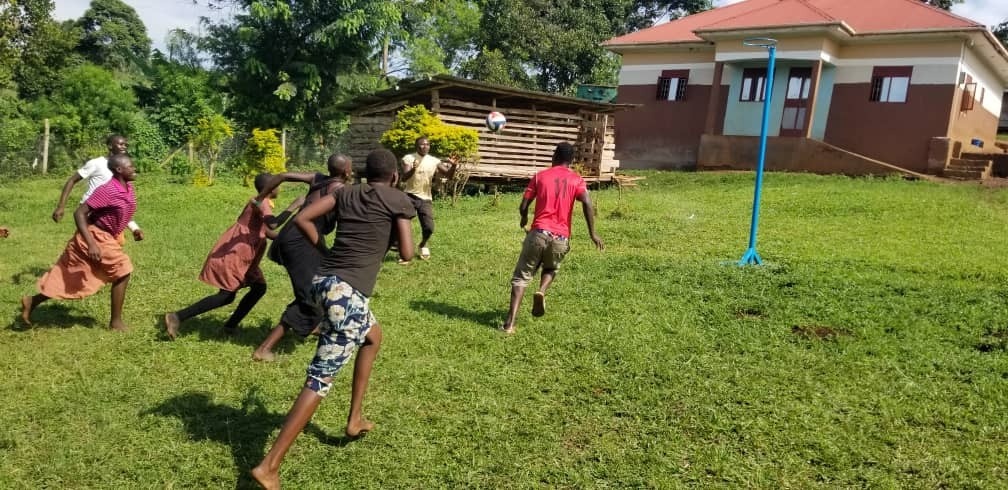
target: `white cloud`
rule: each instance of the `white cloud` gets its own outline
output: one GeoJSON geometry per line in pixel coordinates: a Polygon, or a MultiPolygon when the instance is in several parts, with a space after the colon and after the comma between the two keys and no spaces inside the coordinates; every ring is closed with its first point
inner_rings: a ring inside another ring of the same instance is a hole
{"type": "MultiPolygon", "coordinates": [[[[192,0],[128,0],[123,2],[135,10],[147,29],[153,47],[165,52],[165,38],[169,30],[181,28],[191,32],[200,33],[199,17],[204,16],[216,21],[224,20],[232,14],[229,9],[215,10],[207,8],[204,1],[195,5],[192,0]]],[[[53,17],[58,20],[75,19],[80,18],[90,5],[90,0],[56,0],[53,17]]]]}

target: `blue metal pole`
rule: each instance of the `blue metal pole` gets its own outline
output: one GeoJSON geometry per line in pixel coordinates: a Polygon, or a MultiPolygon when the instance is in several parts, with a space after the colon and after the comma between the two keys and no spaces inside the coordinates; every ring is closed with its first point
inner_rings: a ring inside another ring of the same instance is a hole
{"type": "Polygon", "coordinates": [[[769,57],[762,120],[756,177],[748,249],[737,264],[741,266],[751,264],[762,265],[762,260],[756,250],[756,241],[758,226],[762,182],[764,170],[765,158],[771,101],[772,99],[774,74],[775,70],[775,56],[776,46],[772,44],[767,46],[769,57]]]}

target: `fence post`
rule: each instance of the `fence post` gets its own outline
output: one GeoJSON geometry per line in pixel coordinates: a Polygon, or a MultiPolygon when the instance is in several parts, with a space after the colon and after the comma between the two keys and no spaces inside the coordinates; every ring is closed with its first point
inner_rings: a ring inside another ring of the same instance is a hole
{"type": "Polygon", "coordinates": [[[44,122],[44,133],[42,151],[42,168],[41,172],[43,175],[47,174],[48,158],[48,154],[49,138],[50,128],[49,119],[45,117],[44,122]]]}

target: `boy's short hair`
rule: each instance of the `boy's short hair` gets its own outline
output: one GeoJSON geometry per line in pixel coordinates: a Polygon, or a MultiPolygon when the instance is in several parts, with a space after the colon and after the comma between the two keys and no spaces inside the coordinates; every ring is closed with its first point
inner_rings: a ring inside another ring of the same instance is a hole
{"type": "Polygon", "coordinates": [[[117,133],[113,133],[113,134],[108,135],[105,142],[107,146],[111,146],[115,140],[120,139],[124,141],[126,141],[126,137],[122,135],[117,133]]]}
{"type": "Polygon", "coordinates": [[[107,161],[107,166],[109,170],[113,171],[121,166],[132,162],[131,158],[126,154],[120,154],[122,153],[110,156],[107,161]]]}
{"type": "Polygon", "coordinates": [[[387,149],[383,148],[379,148],[371,151],[366,158],[365,175],[368,181],[385,181],[390,179],[397,171],[398,164],[397,159],[393,153],[387,149]]]}
{"type": "Polygon", "coordinates": [[[552,161],[554,163],[571,163],[573,160],[575,148],[568,142],[562,142],[557,144],[552,161]]]}
{"type": "Polygon", "coordinates": [[[352,168],[351,158],[343,154],[332,154],[327,161],[327,169],[331,175],[336,175],[349,173],[352,168]]]}
{"type": "Polygon", "coordinates": [[[261,173],[256,176],[254,180],[254,185],[257,191],[261,192],[272,175],[273,174],[267,173],[261,173]]]}

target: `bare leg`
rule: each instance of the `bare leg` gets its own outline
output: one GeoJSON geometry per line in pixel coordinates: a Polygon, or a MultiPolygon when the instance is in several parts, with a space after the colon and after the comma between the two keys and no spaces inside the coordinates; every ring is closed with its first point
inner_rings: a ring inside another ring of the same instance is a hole
{"type": "Polygon", "coordinates": [[[25,296],[21,298],[22,310],[21,318],[26,325],[31,325],[30,315],[37,306],[50,298],[40,293],[33,296],[25,296]]]}
{"type": "Polygon", "coordinates": [[[288,414],[277,438],[273,445],[260,464],[251,470],[252,477],[266,490],[280,489],[279,469],[285,455],[297,437],[308,423],[320,404],[323,398],[309,388],[303,388],[288,414]]]}
{"type": "Polygon", "coordinates": [[[373,364],[379,351],[382,338],[382,330],[379,324],[374,324],[366,336],[365,342],[358,350],[354,366],[350,407],[345,434],[352,438],[361,436],[374,428],[374,424],[366,419],[362,413],[362,404],[366,393],[373,364]]]}
{"type": "Polygon", "coordinates": [[[127,275],[113,282],[111,293],[111,317],[109,325],[110,329],[121,332],[125,331],[129,328],[124,322],[122,318],[122,314],[126,291],[128,284],[131,275],[127,275]]]}
{"type": "Polygon", "coordinates": [[[275,360],[276,356],[274,350],[277,343],[281,341],[285,333],[285,328],[282,322],[276,325],[270,332],[267,337],[254,351],[252,355],[253,360],[269,362],[275,360]]]}
{"type": "Polygon", "coordinates": [[[176,338],[179,332],[178,330],[180,322],[178,315],[174,312],[169,312],[164,315],[164,320],[166,327],[167,335],[173,340],[176,338]]]}
{"type": "Polygon", "coordinates": [[[556,275],[556,270],[546,270],[544,269],[541,274],[540,285],[538,291],[545,294],[547,290],[551,284],[556,275]]]}
{"type": "Polygon", "coordinates": [[[508,315],[502,327],[505,333],[512,334],[515,332],[515,323],[518,312],[526,287],[512,285],[510,299],[510,305],[508,315]]]}

